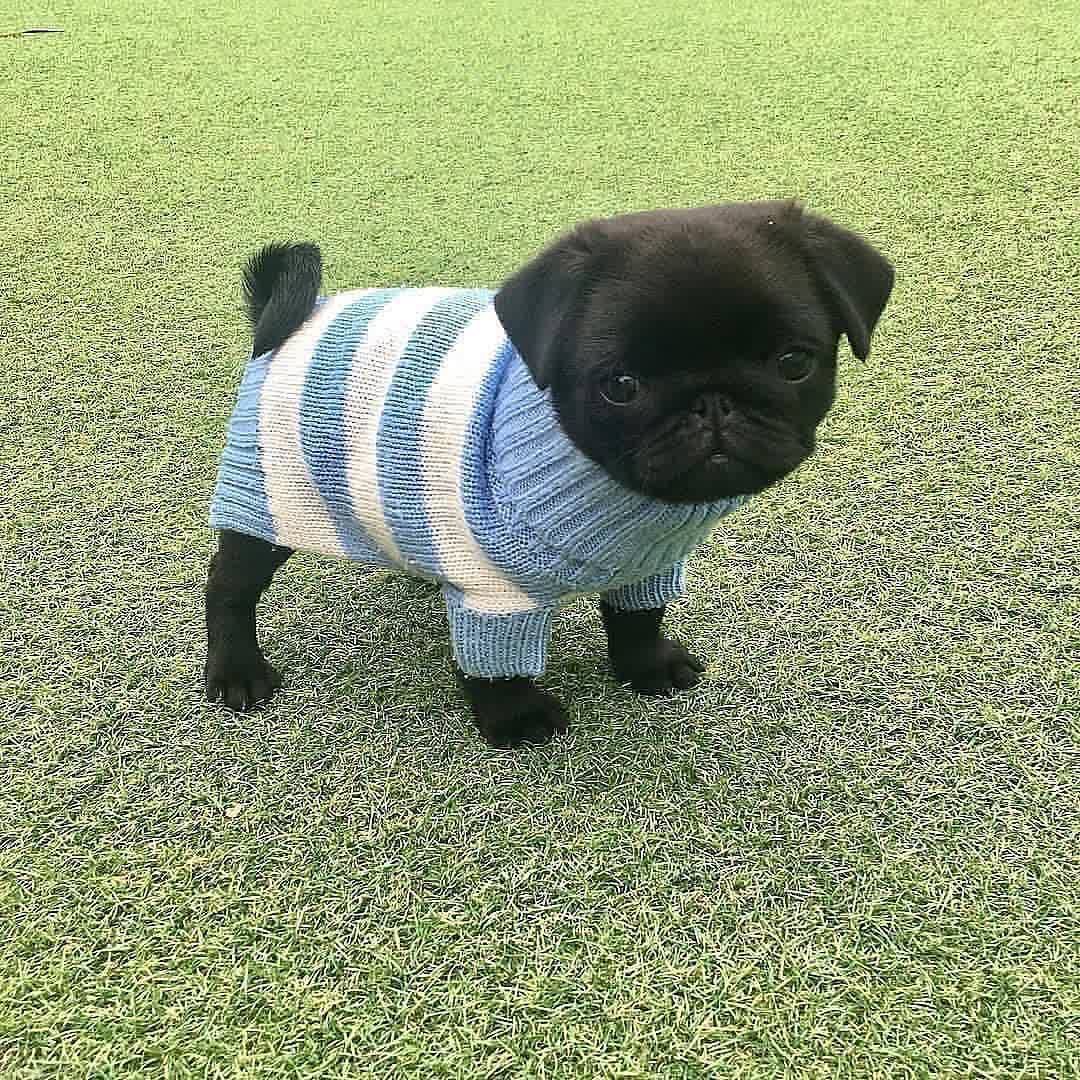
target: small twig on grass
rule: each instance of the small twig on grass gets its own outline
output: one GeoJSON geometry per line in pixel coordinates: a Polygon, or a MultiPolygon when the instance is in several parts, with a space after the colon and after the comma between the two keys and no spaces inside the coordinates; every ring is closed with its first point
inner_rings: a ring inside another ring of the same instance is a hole
{"type": "Polygon", "coordinates": [[[36,34],[59,33],[64,32],[62,28],[54,27],[33,27],[21,30],[0,32],[0,38],[11,38],[36,34]]]}

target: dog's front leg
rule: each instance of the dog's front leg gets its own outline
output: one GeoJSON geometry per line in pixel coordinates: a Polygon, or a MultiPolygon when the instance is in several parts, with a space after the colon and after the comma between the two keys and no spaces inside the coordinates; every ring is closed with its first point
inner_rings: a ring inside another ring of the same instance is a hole
{"type": "Polygon", "coordinates": [[[691,687],[697,683],[705,666],[679,643],[663,636],[660,629],[665,611],[665,606],[641,610],[620,610],[602,601],[600,605],[602,618],[607,635],[610,663],[617,679],[643,694],[659,695],[691,687]]]}
{"type": "Polygon", "coordinates": [[[459,675],[482,737],[493,747],[508,748],[527,743],[544,743],[568,728],[566,715],[557,699],[537,686],[532,676],[545,670],[547,647],[555,608],[542,606],[511,613],[494,613],[491,609],[499,601],[483,596],[467,597],[456,589],[444,588],[448,618],[459,675]]]}

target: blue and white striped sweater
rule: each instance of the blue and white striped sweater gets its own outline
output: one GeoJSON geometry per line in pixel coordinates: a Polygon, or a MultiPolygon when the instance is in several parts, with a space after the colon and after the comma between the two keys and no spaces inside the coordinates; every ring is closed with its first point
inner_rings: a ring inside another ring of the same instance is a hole
{"type": "Polygon", "coordinates": [[[631,492],[573,446],[559,425],[548,392],[539,390],[498,320],[489,290],[423,288],[344,292],[322,301],[308,320],[282,347],[248,362],[229,429],[211,509],[211,524],[287,546],[410,571],[442,583],[456,659],[466,674],[489,677],[538,674],[543,670],[551,618],[560,600],[581,592],[602,592],[612,606],[627,609],[659,607],[682,593],[685,557],[705,540],[719,518],[746,501],[742,497],[703,504],[673,505],[631,492]]]}

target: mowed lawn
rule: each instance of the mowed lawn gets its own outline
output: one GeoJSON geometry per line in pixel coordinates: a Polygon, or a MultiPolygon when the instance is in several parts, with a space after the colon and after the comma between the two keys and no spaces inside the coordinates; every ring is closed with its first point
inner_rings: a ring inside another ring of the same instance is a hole
{"type": "Polygon", "coordinates": [[[0,30],[57,24],[63,35],[0,39],[0,1072],[4,1078],[285,1077],[1080,1077],[1080,729],[1077,722],[1080,196],[1077,2],[787,4],[782,0],[515,2],[35,3],[7,0],[0,30]],[[289,563],[263,605],[262,635],[288,686],[265,712],[245,718],[202,702],[202,586],[212,541],[205,518],[224,427],[250,338],[237,299],[241,263],[267,239],[314,239],[324,247],[331,288],[365,284],[493,284],[573,220],[627,209],[789,195],[863,233],[896,261],[899,282],[867,363],[843,354],[841,391],[812,463],[723,525],[692,567],[692,592],[669,622],[710,664],[697,690],[659,703],[637,699],[608,678],[595,605],[576,601],[561,618],[545,683],[569,702],[573,732],[548,748],[501,754],[482,745],[453,680],[438,593],[407,579],[307,556],[289,563]]]}

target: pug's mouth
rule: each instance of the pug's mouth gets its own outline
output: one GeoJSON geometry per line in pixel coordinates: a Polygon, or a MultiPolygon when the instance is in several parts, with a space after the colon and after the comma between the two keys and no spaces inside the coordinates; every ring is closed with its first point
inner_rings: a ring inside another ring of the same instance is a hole
{"type": "Polygon", "coordinates": [[[786,478],[813,454],[815,435],[801,432],[772,447],[773,451],[767,455],[734,445],[735,440],[727,439],[706,447],[682,448],[677,452],[664,454],[637,462],[635,487],[643,493],[660,500],[676,503],[711,502],[726,498],[757,494],[786,478]]]}
{"type": "Polygon", "coordinates": [[[731,497],[755,494],[781,479],[784,474],[768,471],[725,448],[713,449],[689,465],[682,463],[670,469],[645,469],[639,475],[639,489],[649,496],[672,503],[695,503],[712,502],[731,497]]]}

